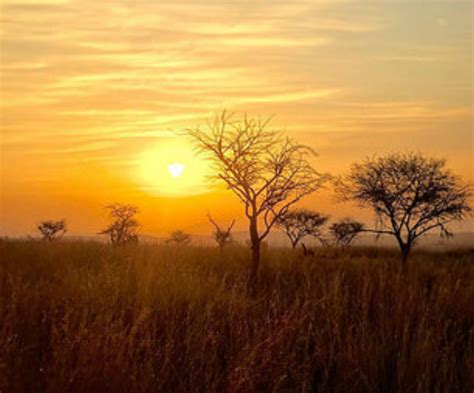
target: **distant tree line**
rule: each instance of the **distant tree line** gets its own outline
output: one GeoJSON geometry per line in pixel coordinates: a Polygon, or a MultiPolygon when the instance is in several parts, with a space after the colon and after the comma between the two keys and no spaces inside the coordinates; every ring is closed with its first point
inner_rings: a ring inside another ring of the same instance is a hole
{"type": "MultiPolygon", "coordinates": [[[[352,201],[362,208],[369,208],[375,213],[376,221],[374,227],[368,227],[354,218],[348,217],[332,223],[327,230],[335,245],[347,247],[362,233],[372,233],[377,236],[388,235],[394,237],[399,247],[402,266],[406,266],[411,251],[423,235],[437,229],[441,236],[453,236],[448,224],[465,219],[470,213],[471,186],[465,184],[447,168],[445,160],[428,157],[420,153],[390,154],[353,164],[346,175],[336,178],[315,169],[311,163],[316,156],[314,150],[287,137],[280,131],[269,128],[269,119],[243,117],[239,120],[225,111],[204,126],[186,130],[185,135],[192,140],[197,148],[213,165],[215,172],[214,180],[223,182],[237,197],[242,203],[247,220],[252,256],[249,267],[248,286],[253,289],[258,274],[262,243],[275,226],[287,235],[293,249],[300,244],[305,248],[303,240],[308,237],[316,239],[324,245],[330,241],[322,230],[329,219],[327,215],[308,209],[292,208],[305,197],[317,191],[327,183],[333,183],[340,201],[352,201]]],[[[125,204],[113,204],[106,207],[110,223],[100,234],[109,237],[111,243],[118,246],[137,243],[140,227],[136,217],[139,208],[125,204]]],[[[53,241],[61,238],[67,231],[65,220],[43,222],[37,227],[45,241],[53,241]]],[[[208,219],[214,228],[213,237],[221,251],[233,241],[231,232],[235,221],[226,227],[219,225],[208,212],[208,219]]],[[[180,229],[170,233],[167,244],[184,247],[191,242],[191,236],[180,229]]]]}
{"type": "Polygon", "coordinates": [[[294,249],[304,236],[313,236],[322,241],[320,229],[328,217],[315,212],[298,210],[292,211],[292,207],[304,197],[317,191],[329,180],[333,180],[338,194],[343,201],[355,201],[359,206],[372,209],[377,217],[376,226],[368,228],[350,217],[332,225],[330,229],[338,244],[348,246],[360,232],[368,232],[396,237],[400,250],[402,266],[406,265],[410,252],[420,237],[437,228],[442,236],[451,236],[448,226],[451,222],[464,219],[471,211],[469,203],[471,192],[470,186],[462,184],[461,180],[448,169],[444,160],[430,158],[418,153],[392,154],[354,164],[347,175],[336,179],[314,169],[310,161],[317,155],[312,149],[284,136],[281,131],[269,129],[269,119],[249,119],[246,115],[239,121],[225,111],[205,126],[187,130],[185,134],[194,142],[199,151],[212,162],[216,172],[215,178],[223,182],[242,202],[245,214],[249,222],[249,235],[252,247],[252,258],[249,271],[249,287],[254,286],[260,261],[260,245],[275,224],[286,232],[294,249]]]}

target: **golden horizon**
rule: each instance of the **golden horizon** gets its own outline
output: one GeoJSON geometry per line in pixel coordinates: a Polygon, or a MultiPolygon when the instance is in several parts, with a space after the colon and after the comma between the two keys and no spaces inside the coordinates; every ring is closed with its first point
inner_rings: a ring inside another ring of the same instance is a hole
{"type": "MultiPolygon", "coordinates": [[[[446,158],[451,169],[469,183],[473,183],[472,35],[471,4],[459,2],[454,6],[440,2],[380,3],[303,2],[283,4],[245,3],[227,4],[205,1],[194,4],[138,2],[134,5],[116,1],[106,4],[88,1],[50,0],[41,2],[2,0],[1,118],[0,235],[32,233],[36,222],[51,216],[70,218],[72,233],[92,232],[103,224],[101,206],[118,200],[142,207],[145,225],[153,232],[166,232],[177,226],[191,231],[207,229],[206,211],[226,219],[243,218],[238,201],[218,183],[209,182],[210,168],[204,157],[197,156],[187,140],[178,136],[182,130],[202,126],[225,108],[240,115],[272,117],[271,126],[318,151],[315,169],[337,176],[347,171],[352,163],[367,157],[398,151],[420,151],[430,156],[446,158]]],[[[323,191],[301,203],[336,217],[359,214],[367,221],[371,216],[348,205],[336,205],[330,192],[323,191]]],[[[472,218],[466,222],[466,228],[474,228],[472,218]]]]}

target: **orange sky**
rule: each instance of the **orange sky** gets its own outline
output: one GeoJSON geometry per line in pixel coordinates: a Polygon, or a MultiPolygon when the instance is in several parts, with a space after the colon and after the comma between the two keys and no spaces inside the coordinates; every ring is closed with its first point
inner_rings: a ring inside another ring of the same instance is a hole
{"type": "MultiPolygon", "coordinates": [[[[95,234],[104,224],[102,206],[114,201],[138,204],[145,233],[160,235],[178,226],[193,233],[210,231],[205,215],[209,209],[217,219],[239,218],[238,228],[246,226],[237,202],[230,193],[200,182],[201,162],[192,160],[185,141],[177,140],[172,131],[196,126],[224,108],[254,115],[276,115],[272,124],[318,150],[317,169],[338,175],[354,161],[370,155],[402,150],[420,151],[448,159],[449,166],[467,181],[473,182],[472,5],[470,1],[277,1],[231,2],[207,1],[133,1],[1,0],[1,96],[0,235],[32,233],[39,219],[67,217],[71,234],[95,234]],[[187,160],[185,185],[173,183],[166,170],[169,164],[187,160]]],[[[361,213],[349,206],[335,205],[327,191],[310,197],[304,204],[336,216],[361,213]]]]}

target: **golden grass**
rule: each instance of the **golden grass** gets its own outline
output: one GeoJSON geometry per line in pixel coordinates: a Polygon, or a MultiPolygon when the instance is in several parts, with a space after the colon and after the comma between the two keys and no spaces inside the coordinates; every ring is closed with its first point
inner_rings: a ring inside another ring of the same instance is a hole
{"type": "Polygon", "coordinates": [[[441,254],[420,252],[414,255],[408,272],[404,274],[397,269],[398,255],[390,251],[358,248],[348,251],[325,249],[312,259],[298,260],[288,249],[266,249],[255,298],[247,296],[245,274],[248,250],[242,247],[228,248],[222,258],[217,249],[191,247],[179,250],[168,247],[147,245],[118,249],[99,243],[66,242],[54,244],[6,241],[1,244],[0,285],[0,392],[362,392],[467,392],[473,389],[474,351],[474,252],[462,251],[441,254]]]}

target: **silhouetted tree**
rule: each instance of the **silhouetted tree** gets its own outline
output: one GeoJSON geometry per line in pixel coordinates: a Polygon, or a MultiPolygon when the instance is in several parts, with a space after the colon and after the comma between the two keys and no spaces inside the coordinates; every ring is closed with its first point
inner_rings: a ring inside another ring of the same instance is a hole
{"type": "Polygon", "coordinates": [[[377,218],[377,224],[375,229],[365,229],[364,232],[372,232],[380,235],[387,234],[395,237],[400,248],[402,259],[402,265],[405,266],[412,248],[419,238],[431,230],[439,229],[441,236],[448,236],[452,235],[446,226],[453,221],[462,220],[470,212],[469,199],[471,194],[469,186],[462,185],[459,178],[446,168],[444,160],[426,157],[421,154],[391,154],[385,157],[371,159],[353,165],[349,174],[339,182],[339,192],[345,200],[350,199],[357,201],[361,206],[372,208],[377,218]]]}
{"type": "Polygon", "coordinates": [[[41,234],[43,241],[53,241],[58,240],[63,237],[67,230],[67,225],[65,219],[59,220],[53,220],[43,221],[38,225],[37,229],[41,234]]]}
{"type": "Polygon", "coordinates": [[[249,221],[249,234],[252,246],[252,260],[249,273],[249,287],[253,289],[257,276],[260,259],[260,246],[279,217],[287,212],[290,207],[305,196],[319,189],[326,177],[313,169],[308,160],[316,154],[311,148],[297,143],[289,138],[284,138],[282,133],[268,128],[269,120],[251,119],[245,116],[240,122],[224,111],[220,116],[216,116],[213,122],[208,122],[207,127],[188,130],[187,135],[191,137],[200,151],[212,161],[216,174],[215,178],[222,180],[233,193],[238,197],[245,207],[245,214],[249,221]]]}
{"type": "Polygon", "coordinates": [[[139,210],[135,205],[115,203],[104,208],[108,210],[109,217],[111,222],[109,226],[98,234],[109,236],[110,240],[113,245],[124,245],[138,242],[138,234],[140,227],[140,225],[136,219],[136,215],[139,210]]]}
{"type": "Polygon", "coordinates": [[[232,221],[230,225],[226,228],[221,227],[217,222],[213,220],[210,214],[208,214],[208,218],[211,223],[215,229],[213,233],[213,237],[220,249],[222,254],[225,245],[232,243],[232,236],[231,231],[235,223],[235,220],[232,221]]]}
{"type": "Polygon", "coordinates": [[[349,246],[352,242],[364,229],[364,225],[357,221],[350,218],[344,218],[339,221],[332,224],[329,229],[336,243],[337,244],[345,247],[349,246]]]}
{"type": "Polygon", "coordinates": [[[293,249],[295,249],[300,241],[307,236],[312,236],[323,242],[323,235],[321,229],[328,219],[328,216],[306,209],[297,209],[292,211],[288,211],[277,218],[276,225],[285,232],[291,243],[293,249]]]}
{"type": "Polygon", "coordinates": [[[176,230],[171,233],[169,238],[166,241],[166,243],[171,244],[177,246],[183,246],[188,245],[191,241],[192,240],[191,235],[190,235],[185,232],[181,230],[176,230]]]}

